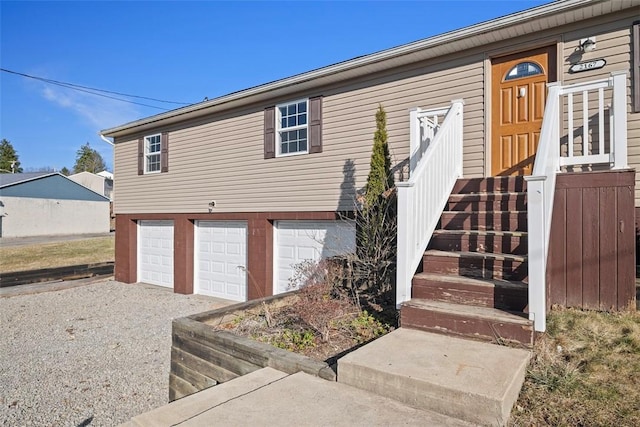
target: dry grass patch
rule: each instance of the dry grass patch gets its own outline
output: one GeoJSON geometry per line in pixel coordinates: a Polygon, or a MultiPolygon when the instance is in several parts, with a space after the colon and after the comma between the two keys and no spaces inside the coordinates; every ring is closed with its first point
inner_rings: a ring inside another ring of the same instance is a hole
{"type": "Polygon", "coordinates": [[[534,354],[523,389],[513,411],[510,424],[516,426],[640,426],[640,313],[611,313],[593,312],[570,309],[559,309],[552,312],[548,320],[547,333],[535,343],[534,354]]]}
{"type": "Polygon", "coordinates": [[[0,248],[0,267],[3,272],[32,270],[37,269],[57,267],[113,261],[114,257],[115,240],[113,236],[53,243],[39,244],[17,247],[8,247],[0,248]]]}

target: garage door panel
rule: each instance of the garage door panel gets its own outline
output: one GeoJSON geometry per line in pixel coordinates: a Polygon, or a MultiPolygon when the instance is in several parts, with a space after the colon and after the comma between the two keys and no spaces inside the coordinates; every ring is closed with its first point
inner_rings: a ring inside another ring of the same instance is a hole
{"type": "Polygon", "coordinates": [[[276,226],[274,244],[274,258],[275,262],[274,271],[274,293],[281,293],[289,290],[290,280],[295,274],[295,267],[306,260],[316,261],[325,258],[355,251],[355,227],[352,222],[342,221],[277,221],[276,226]]]}
{"type": "Polygon", "coordinates": [[[198,221],[196,225],[196,245],[198,249],[195,276],[196,292],[199,293],[237,301],[246,301],[246,273],[244,269],[246,265],[247,243],[247,227],[245,222],[217,221],[198,221]]]}
{"type": "Polygon", "coordinates": [[[296,258],[300,260],[314,260],[318,258],[321,254],[321,250],[313,247],[298,247],[296,253],[296,258]]]}
{"type": "Polygon", "coordinates": [[[174,264],[173,253],[174,246],[173,235],[174,230],[173,221],[140,221],[138,230],[139,234],[138,251],[138,273],[139,281],[167,287],[173,287],[173,268],[174,264]]]}
{"type": "Polygon", "coordinates": [[[210,263],[211,267],[211,271],[215,273],[225,273],[225,264],[221,262],[217,262],[213,261],[211,262],[210,263]]]}

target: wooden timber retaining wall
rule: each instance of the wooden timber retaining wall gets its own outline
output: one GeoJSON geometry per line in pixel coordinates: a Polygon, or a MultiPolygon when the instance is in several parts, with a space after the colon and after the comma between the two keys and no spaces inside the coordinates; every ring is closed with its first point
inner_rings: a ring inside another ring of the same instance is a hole
{"type": "Polygon", "coordinates": [[[114,262],[103,262],[105,263],[86,264],[52,268],[12,272],[0,272],[0,287],[6,287],[32,283],[57,280],[72,280],[90,277],[108,275],[113,275],[114,269],[114,262]]]}
{"type": "Polygon", "coordinates": [[[286,304],[298,296],[292,293],[287,293],[235,305],[174,320],[172,326],[171,368],[169,378],[169,400],[172,401],[204,389],[265,367],[270,367],[291,374],[301,371],[332,381],[336,381],[336,374],[327,363],[316,360],[227,332],[216,330],[213,326],[228,322],[248,311],[260,311],[263,303],[271,307],[286,304]]]}
{"type": "Polygon", "coordinates": [[[547,309],[554,304],[589,309],[618,311],[623,310],[635,310],[635,218],[634,199],[635,171],[631,170],[567,173],[557,174],[547,273],[547,309]]]}

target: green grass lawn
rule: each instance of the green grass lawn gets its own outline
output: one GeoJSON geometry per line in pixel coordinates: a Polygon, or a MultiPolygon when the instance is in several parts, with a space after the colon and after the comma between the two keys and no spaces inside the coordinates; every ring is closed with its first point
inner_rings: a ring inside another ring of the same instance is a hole
{"type": "Polygon", "coordinates": [[[640,426],[640,312],[624,313],[611,313],[593,312],[569,309],[553,310],[548,319],[547,333],[536,342],[532,361],[520,397],[513,410],[510,425],[518,426],[640,426]]]}
{"type": "Polygon", "coordinates": [[[14,247],[0,247],[0,268],[1,272],[20,271],[94,263],[113,261],[114,257],[115,240],[113,236],[79,240],[14,247]]]}

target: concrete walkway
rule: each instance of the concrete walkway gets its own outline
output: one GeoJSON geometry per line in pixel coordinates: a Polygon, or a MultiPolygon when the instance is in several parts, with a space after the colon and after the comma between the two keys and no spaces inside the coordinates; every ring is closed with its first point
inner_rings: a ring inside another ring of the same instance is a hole
{"type": "Polygon", "coordinates": [[[291,375],[269,368],[264,368],[246,375],[173,402],[163,407],[135,417],[123,426],[130,427],[163,426],[206,427],[214,425],[229,426],[272,426],[276,425],[299,426],[470,426],[470,424],[432,412],[412,408],[390,399],[334,382],[330,382],[301,372],[291,375]]]}
{"type": "Polygon", "coordinates": [[[350,353],[338,361],[337,383],[299,372],[291,375],[269,368],[262,369],[191,395],[132,419],[126,426],[187,426],[198,427],[214,425],[244,426],[279,425],[314,426],[393,426],[397,425],[438,426],[505,425],[521,387],[530,355],[529,351],[408,329],[400,328],[350,353]]]}

